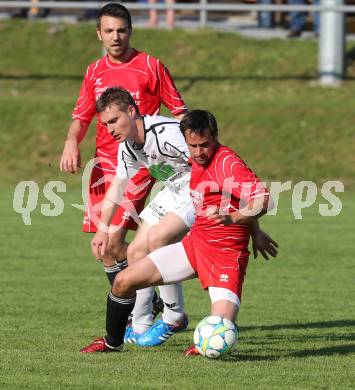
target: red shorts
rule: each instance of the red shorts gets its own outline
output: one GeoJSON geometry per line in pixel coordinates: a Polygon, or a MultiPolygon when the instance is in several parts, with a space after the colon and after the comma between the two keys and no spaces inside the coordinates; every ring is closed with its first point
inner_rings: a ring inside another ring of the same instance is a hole
{"type": "MultiPolygon", "coordinates": [[[[147,198],[156,180],[151,177],[147,168],[142,167],[137,173],[129,182],[123,198],[119,207],[118,207],[111,223],[126,229],[133,230],[137,230],[137,224],[131,216],[133,209],[137,216],[143,209],[147,198]]],[[[101,168],[93,168],[90,180],[89,193],[87,205],[82,228],[82,232],[96,232],[100,217],[100,213],[103,201],[107,190],[114,176],[114,173],[106,174],[101,168]]]]}
{"type": "Polygon", "coordinates": [[[203,288],[216,287],[226,288],[236,294],[241,299],[243,283],[248,263],[249,253],[247,247],[240,250],[237,249],[225,251],[225,248],[217,247],[202,240],[190,232],[182,241],[186,253],[192,267],[197,273],[203,288]]]}

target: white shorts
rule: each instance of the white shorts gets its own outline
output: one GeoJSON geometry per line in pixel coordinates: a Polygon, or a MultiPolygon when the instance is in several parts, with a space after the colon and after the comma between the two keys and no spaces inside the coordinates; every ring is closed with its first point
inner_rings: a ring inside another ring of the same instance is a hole
{"type": "Polygon", "coordinates": [[[171,284],[196,277],[197,276],[194,269],[192,267],[185,251],[183,244],[180,242],[157,249],[149,254],[147,255],[153,262],[158,269],[162,277],[164,284],[171,284]]]}
{"type": "Polygon", "coordinates": [[[194,222],[195,218],[195,212],[191,196],[184,191],[180,195],[172,191],[166,186],[162,191],[160,191],[144,209],[139,216],[151,225],[155,225],[166,215],[171,212],[179,216],[187,226],[190,228],[194,222]]]}

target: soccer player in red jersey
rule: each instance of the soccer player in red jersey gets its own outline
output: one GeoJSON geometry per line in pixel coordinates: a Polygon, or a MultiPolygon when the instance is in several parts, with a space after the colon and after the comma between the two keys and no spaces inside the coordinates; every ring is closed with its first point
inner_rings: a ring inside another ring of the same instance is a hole
{"type": "MultiPolygon", "coordinates": [[[[107,51],[106,55],[88,66],[72,116],[73,120],[69,129],[60,163],[60,170],[72,173],[77,173],[80,166],[80,154],[79,145],[87,133],[88,128],[96,113],[96,101],[107,88],[119,85],[130,92],[139,108],[141,114],[155,115],[159,113],[161,104],[165,105],[176,118],[180,118],[186,111],[186,106],[172,79],[168,70],[159,60],[130,46],[130,40],[132,32],[132,26],[130,13],[124,6],[118,3],[112,3],[104,6],[99,13],[97,28],[98,37],[107,51]]],[[[83,232],[96,232],[96,226],[99,221],[101,206],[106,192],[116,171],[118,143],[101,123],[97,116],[96,149],[95,158],[90,178],[88,204],[83,223],[83,232]]],[[[137,226],[124,207],[119,207],[112,223],[121,227],[111,234],[107,251],[103,259],[104,268],[111,285],[116,274],[127,265],[127,245],[125,238],[128,229],[135,230],[137,226]]],[[[127,189],[126,194],[127,199],[131,200],[135,209],[138,213],[143,209],[145,201],[154,183],[146,168],[142,168],[132,180],[131,186],[127,189]]]]}
{"type": "MultiPolygon", "coordinates": [[[[241,301],[242,287],[249,257],[248,245],[251,232],[256,232],[254,247],[260,250],[265,258],[277,256],[277,243],[259,229],[257,219],[267,212],[270,202],[269,194],[252,170],[250,170],[241,158],[229,148],[218,143],[218,130],[216,121],[213,115],[207,111],[193,110],[184,116],[180,124],[180,128],[184,135],[192,160],[192,169],[190,188],[196,212],[196,220],[189,233],[181,242],[163,247],[151,253],[138,262],[124,270],[116,277],[107,306],[106,337],[97,340],[80,351],[85,353],[113,351],[122,349],[125,326],[125,320],[134,302],[136,290],[147,286],[174,283],[198,276],[203,289],[208,290],[211,301],[211,315],[217,315],[235,321],[241,301]]],[[[197,352],[189,347],[187,354],[192,355],[197,352]]]]}

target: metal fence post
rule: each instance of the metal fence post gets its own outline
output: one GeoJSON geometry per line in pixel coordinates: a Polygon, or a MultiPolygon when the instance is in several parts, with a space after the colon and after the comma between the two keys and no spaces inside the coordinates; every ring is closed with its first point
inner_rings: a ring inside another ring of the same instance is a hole
{"type": "MultiPolygon", "coordinates": [[[[324,11],[320,13],[319,40],[319,62],[320,84],[328,86],[336,86],[340,84],[344,76],[344,61],[345,39],[345,32],[344,13],[332,11],[324,11]]],[[[343,0],[321,0],[321,5],[326,6],[343,6],[343,0]]]]}
{"type": "MultiPolygon", "coordinates": [[[[200,12],[200,27],[203,28],[207,26],[207,11],[201,9],[200,12]]],[[[203,6],[207,5],[207,0],[200,0],[200,5],[203,6]]]]}

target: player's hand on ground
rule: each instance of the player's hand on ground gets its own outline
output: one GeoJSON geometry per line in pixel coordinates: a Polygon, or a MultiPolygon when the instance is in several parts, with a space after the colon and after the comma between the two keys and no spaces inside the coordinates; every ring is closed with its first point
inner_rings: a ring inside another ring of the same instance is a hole
{"type": "Polygon", "coordinates": [[[108,233],[103,232],[99,230],[98,230],[95,235],[91,242],[91,248],[93,256],[99,261],[102,261],[106,251],[109,239],[108,233]]]}
{"type": "Polygon", "coordinates": [[[61,157],[60,164],[60,169],[62,172],[77,173],[79,167],[80,169],[81,165],[81,161],[80,152],[77,142],[72,140],[67,140],[65,143],[64,149],[61,157]]]}
{"type": "Polygon", "coordinates": [[[252,235],[252,246],[253,250],[254,258],[257,258],[258,254],[258,252],[260,252],[264,258],[264,259],[269,260],[269,256],[276,257],[278,253],[278,243],[272,239],[269,235],[261,230],[258,230],[258,232],[252,235]]]}

